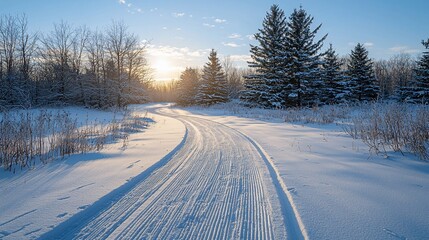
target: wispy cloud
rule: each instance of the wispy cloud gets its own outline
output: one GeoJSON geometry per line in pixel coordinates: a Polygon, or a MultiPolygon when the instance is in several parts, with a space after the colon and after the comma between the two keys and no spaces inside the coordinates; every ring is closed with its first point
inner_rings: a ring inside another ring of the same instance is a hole
{"type": "Polygon", "coordinates": [[[180,17],[184,17],[186,14],[182,12],[176,13],[178,12],[174,12],[172,15],[177,18],[180,17]]]}
{"type": "Polygon", "coordinates": [[[404,53],[411,54],[418,53],[421,51],[417,49],[413,49],[407,46],[395,46],[390,48],[389,47],[389,51],[393,52],[394,53],[404,53]]]}
{"type": "Polygon", "coordinates": [[[191,49],[186,47],[182,48],[166,45],[149,45],[151,44],[147,45],[147,52],[149,56],[156,57],[174,58],[178,60],[189,60],[189,57],[200,57],[205,55],[208,54],[208,50],[204,49],[192,50],[191,49]]]}
{"type": "Polygon", "coordinates": [[[215,25],[207,23],[203,23],[203,26],[211,28],[214,28],[215,26],[215,25]]]}
{"type": "Polygon", "coordinates": [[[142,8],[139,7],[132,4],[133,3],[128,2],[128,0],[118,0],[118,3],[121,5],[125,6],[127,8],[127,12],[131,14],[133,14],[140,13],[140,14],[144,12],[142,8]]]}
{"type": "Polygon", "coordinates": [[[146,52],[149,63],[156,68],[157,63],[162,62],[168,62],[168,71],[154,71],[154,78],[158,80],[170,80],[179,77],[181,72],[184,70],[185,66],[196,67],[200,66],[202,62],[206,61],[207,56],[211,50],[207,49],[193,49],[186,47],[181,48],[168,45],[159,45],[147,44],[146,52]]]}
{"type": "Polygon", "coordinates": [[[216,18],[214,21],[214,22],[222,24],[220,23],[226,23],[227,21],[228,20],[216,18]]]}
{"type": "MultiPolygon", "coordinates": [[[[221,24],[224,24],[228,22],[226,21],[228,20],[219,18],[211,17],[202,17],[203,20],[205,20],[205,23],[203,23],[203,27],[204,26],[208,27],[213,28],[221,24]],[[210,21],[207,21],[208,20],[210,21]]],[[[224,27],[220,26],[218,27],[222,28],[224,27]]]]}
{"type": "Polygon", "coordinates": [[[229,34],[228,38],[235,39],[241,39],[242,36],[240,34],[234,33],[230,35],[229,34]]]}
{"type": "Polygon", "coordinates": [[[255,38],[253,34],[249,34],[251,35],[246,35],[247,38],[252,41],[256,39],[255,38]]]}
{"type": "Polygon", "coordinates": [[[228,43],[222,42],[222,45],[230,47],[237,48],[242,46],[244,45],[240,45],[236,43],[232,42],[226,42],[228,43]]]}

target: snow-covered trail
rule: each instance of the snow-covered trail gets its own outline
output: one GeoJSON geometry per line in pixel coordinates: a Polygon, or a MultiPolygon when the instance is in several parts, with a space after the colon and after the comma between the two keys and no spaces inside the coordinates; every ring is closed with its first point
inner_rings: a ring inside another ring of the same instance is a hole
{"type": "Polygon", "coordinates": [[[278,194],[279,188],[262,152],[255,144],[243,134],[224,125],[200,118],[176,115],[175,118],[181,120],[187,128],[187,134],[184,142],[164,164],[154,169],[149,175],[144,177],[118,196],[112,195],[111,201],[104,199],[68,220],[41,237],[43,239],[149,239],[286,239],[301,239],[304,234],[300,231],[296,220],[289,221],[294,215],[292,210],[283,194],[278,194]]]}

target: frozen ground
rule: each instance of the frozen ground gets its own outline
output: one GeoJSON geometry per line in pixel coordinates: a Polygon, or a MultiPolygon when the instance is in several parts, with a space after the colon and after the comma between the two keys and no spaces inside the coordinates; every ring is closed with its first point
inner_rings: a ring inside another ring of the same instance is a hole
{"type": "Polygon", "coordinates": [[[40,237],[44,239],[97,238],[139,239],[150,238],[201,239],[212,238],[279,239],[308,237],[312,239],[426,239],[429,235],[429,203],[429,164],[421,161],[412,156],[390,153],[387,159],[369,154],[366,146],[343,133],[338,125],[294,124],[284,123],[282,119],[265,115],[257,110],[248,118],[240,117],[240,112],[195,108],[171,108],[166,104],[134,106],[137,111],[150,110],[155,123],[144,132],[131,135],[127,149],[121,149],[122,144],[110,145],[99,153],[78,155],[20,174],[0,173],[0,239],[28,239],[40,237]]]}

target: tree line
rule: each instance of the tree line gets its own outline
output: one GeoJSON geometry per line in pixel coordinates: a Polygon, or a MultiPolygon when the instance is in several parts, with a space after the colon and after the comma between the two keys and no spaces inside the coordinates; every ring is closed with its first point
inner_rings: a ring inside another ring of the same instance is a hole
{"type": "MultiPolygon", "coordinates": [[[[358,43],[351,52],[346,62],[342,62],[331,45],[326,52],[320,51],[327,35],[316,40],[316,34],[320,31],[321,25],[311,28],[314,18],[301,8],[294,10],[290,17],[286,18],[285,13],[277,5],[273,5],[263,21],[263,27],[254,35],[259,44],[251,47],[251,60],[248,67],[255,68],[256,74],[246,76],[245,87],[241,99],[250,104],[255,104],[270,108],[298,107],[329,104],[367,102],[390,98],[405,101],[425,103],[429,102],[428,93],[428,73],[429,53],[425,52],[422,58],[414,64],[403,55],[391,60],[397,62],[374,62],[368,55],[368,51],[363,44],[358,43]],[[385,65],[394,65],[393,69],[385,65]]],[[[429,43],[423,42],[427,50],[429,43]]]]}
{"type": "Polygon", "coordinates": [[[209,55],[207,64],[201,69],[187,67],[181,74],[179,81],[176,82],[174,89],[176,93],[174,96],[175,101],[180,105],[184,106],[193,105],[210,105],[229,101],[234,99],[238,99],[244,86],[243,81],[243,76],[248,75],[251,71],[248,69],[242,69],[235,67],[230,57],[227,57],[221,62],[215,50],[212,50],[209,55]]]}
{"type": "Polygon", "coordinates": [[[136,35],[129,32],[126,25],[121,22],[114,22],[103,30],[91,30],[84,26],[74,27],[64,21],[54,25],[53,30],[47,33],[31,32],[28,26],[28,21],[25,15],[13,16],[4,14],[0,19],[0,107],[5,109],[17,107],[26,108],[49,105],[80,105],[88,107],[105,108],[115,106],[122,107],[131,103],[139,103],[147,100],[146,92],[148,88],[150,80],[149,68],[144,55],[145,46],[136,35]]]}
{"type": "MultiPolygon", "coordinates": [[[[331,43],[326,51],[321,51],[327,34],[318,39],[315,38],[321,28],[321,24],[312,29],[314,18],[301,7],[293,11],[291,15],[287,18],[283,10],[277,5],[273,5],[267,13],[263,21],[261,29],[254,36],[259,45],[251,45],[250,55],[252,60],[248,62],[250,73],[242,74],[239,78],[237,94],[231,98],[238,98],[248,105],[270,108],[304,107],[331,104],[350,104],[390,99],[392,100],[427,104],[429,100],[429,40],[421,42],[427,49],[417,61],[406,54],[397,55],[388,60],[372,61],[364,44],[358,43],[347,57],[340,58],[331,43]]],[[[229,98],[218,98],[230,89],[225,83],[223,74],[227,71],[214,63],[211,54],[209,58],[209,63],[204,67],[203,76],[199,77],[195,69],[186,69],[182,74],[179,86],[178,103],[185,105],[194,104],[208,105],[229,100],[229,98]]]]}

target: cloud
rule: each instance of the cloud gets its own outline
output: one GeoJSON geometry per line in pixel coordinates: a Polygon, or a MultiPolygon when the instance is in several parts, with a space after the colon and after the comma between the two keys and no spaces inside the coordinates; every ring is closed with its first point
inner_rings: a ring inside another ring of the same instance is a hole
{"type": "Polygon", "coordinates": [[[119,0],[118,2],[121,4],[126,4],[126,1],[124,0],[119,0]]]}
{"type": "Polygon", "coordinates": [[[167,30],[169,28],[165,27],[162,27],[163,30],[167,30]]]}
{"type": "Polygon", "coordinates": [[[223,45],[226,46],[235,48],[239,47],[243,46],[238,44],[237,44],[233,42],[227,42],[229,43],[222,42],[223,45]]]}
{"type": "Polygon", "coordinates": [[[199,57],[203,56],[203,51],[198,50],[196,51],[188,51],[187,54],[188,56],[195,57],[199,57]]]}
{"type": "Polygon", "coordinates": [[[191,57],[200,57],[205,55],[209,52],[208,51],[204,49],[192,50],[186,47],[183,48],[175,47],[167,45],[149,45],[151,44],[147,45],[147,52],[149,56],[156,57],[174,58],[178,60],[187,60],[191,57]]]}
{"type": "Polygon", "coordinates": [[[173,16],[177,18],[180,17],[184,17],[186,14],[182,12],[178,13],[177,14],[176,12],[172,14],[173,16]]]}
{"type": "Polygon", "coordinates": [[[211,49],[193,49],[186,47],[176,47],[168,45],[159,45],[149,44],[146,42],[146,54],[148,62],[150,67],[154,67],[156,70],[157,63],[162,62],[167,62],[166,71],[154,71],[154,79],[159,80],[170,80],[179,77],[181,72],[187,67],[201,67],[207,60],[207,56],[211,49]]]}
{"type": "Polygon", "coordinates": [[[256,39],[255,38],[253,34],[249,34],[251,35],[246,35],[247,38],[252,41],[256,39]]]}
{"type": "Polygon", "coordinates": [[[158,8],[154,8],[150,9],[150,12],[154,12],[158,10],[158,8]]]}
{"type": "Polygon", "coordinates": [[[228,38],[235,39],[241,39],[241,35],[236,33],[234,33],[230,35],[229,34],[228,38]]]}
{"type": "Polygon", "coordinates": [[[203,23],[203,26],[211,28],[214,28],[215,26],[215,25],[207,23],[203,23]]]}
{"type": "Polygon", "coordinates": [[[183,29],[179,28],[176,28],[177,31],[181,31],[183,29]]]}
{"type": "Polygon", "coordinates": [[[411,49],[410,47],[406,46],[395,46],[388,49],[390,50],[390,51],[394,53],[402,53],[411,54],[418,53],[421,51],[417,49],[411,49]]]}
{"type": "Polygon", "coordinates": [[[214,21],[214,22],[219,23],[226,23],[227,21],[228,20],[216,18],[214,21]]]}

